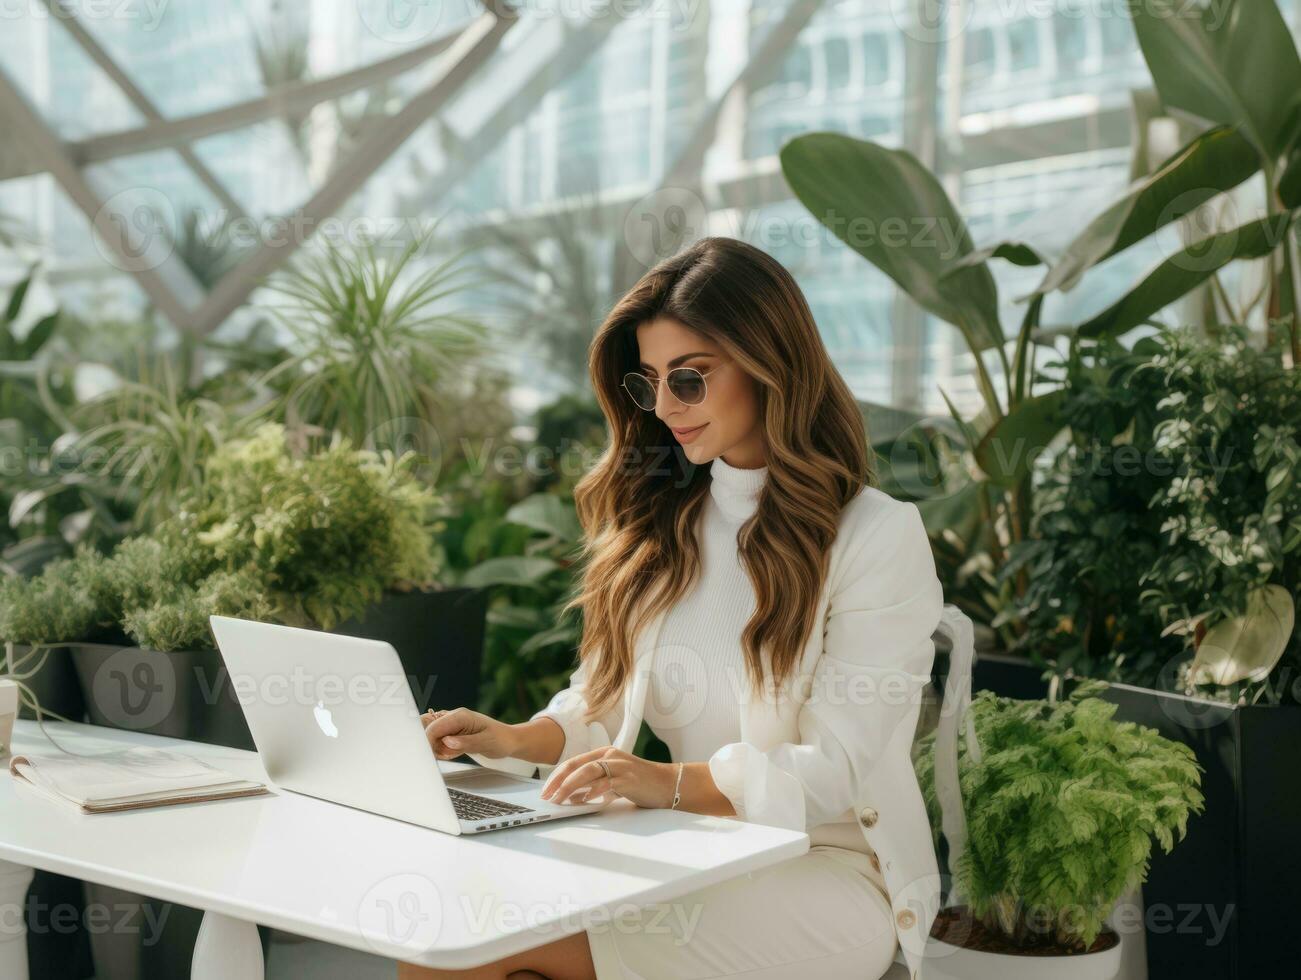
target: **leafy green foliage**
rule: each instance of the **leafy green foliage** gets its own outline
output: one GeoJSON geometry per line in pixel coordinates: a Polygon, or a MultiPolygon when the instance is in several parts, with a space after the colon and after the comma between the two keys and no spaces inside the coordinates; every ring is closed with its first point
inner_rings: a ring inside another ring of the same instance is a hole
{"type": "Polygon", "coordinates": [[[315,623],[327,629],[365,609],[389,588],[408,588],[432,584],[437,574],[429,528],[437,498],[408,474],[414,459],[353,449],[346,440],[337,439],[330,447],[300,460],[290,455],[282,426],[266,422],[252,437],[225,444],[208,461],[201,490],[183,497],[175,521],[175,534],[193,538],[208,550],[219,569],[231,572],[248,571],[276,596],[280,616],[315,623]]]}
{"type": "Polygon", "coordinates": [[[1148,503],[1169,478],[1158,474],[1133,433],[1152,431],[1159,420],[1155,407],[1162,393],[1151,376],[1120,383],[1120,372],[1143,360],[1114,340],[1075,343],[1064,366],[1062,414],[1072,437],[1039,475],[1029,538],[1010,549],[1008,560],[997,574],[1002,581],[1025,572],[1026,593],[1003,612],[994,624],[1017,618],[1027,626],[1015,647],[1037,661],[1051,664],[1059,673],[1154,685],[1161,665],[1181,652],[1179,641],[1161,636],[1164,624],[1139,602],[1138,576],[1159,559],[1162,549],[1158,523],[1153,520],[1148,503]]]}
{"type": "Polygon", "coordinates": [[[487,617],[484,656],[484,694],[479,709],[512,723],[526,719],[567,683],[581,634],[579,622],[560,620],[560,611],[575,585],[581,533],[569,494],[537,493],[513,504],[508,484],[500,481],[485,482],[465,472],[446,489],[448,505],[438,538],[455,584],[488,588],[492,593],[487,617]]]}
{"type": "MultiPolygon", "coordinates": [[[[959,778],[969,834],[968,846],[952,873],[961,896],[986,925],[1020,946],[1050,944],[1072,949],[1088,949],[1119,897],[1146,877],[1154,838],[1167,853],[1183,837],[1189,816],[1201,811],[1200,771],[1190,747],[1161,737],[1154,729],[1113,719],[1117,707],[1094,696],[1104,684],[1081,685],[1067,702],[1019,701],[980,691],[969,708],[982,758],[976,762],[960,739],[959,778]]],[[[940,812],[934,784],[934,732],[923,739],[916,767],[931,822],[938,835],[940,812]]]]}
{"type": "Polygon", "coordinates": [[[90,584],[102,581],[98,567],[103,559],[96,551],[82,548],[72,558],[59,558],[47,563],[39,576],[32,578],[11,577],[0,579],[0,640],[26,644],[54,643],[70,638],[82,638],[91,634],[104,618],[104,595],[90,584]]]}
{"type": "Polygon", "coordinates": [[[116,498],[131,503],[136,529],[153,528],[167,518],[179,496],[202,483],[205,462],[226,440],[250,433],[259,420],[256,413],[237,413],[222,401],[187,388],[178,381],[176,366],[161,357],[141,381],[126,380],[77,406],[72,416],[85,427],[76,440],[76,449],[94,463],[94,471],[110,480],[116,488],[116,498]]]}
{"type": "Polygon", "coordinates": [[[1126,376],[1166,392],[1156,407],[1163,416],[1151,433],[1155,450],[1172,462],[1176,475],[1150,503],[1164,539],[1162,559],[1143,574],[1145,604],[1189,635],[1199,619],[1214,621],[1243,613],[1251,593],[1264,584],[1281,584],[1297,596],[1301,580],[1301,372],[1284,367],[1276,350],[1257,350],[1242,327],[1229,326],[1218,339],[1204,340],[1189,332],[1168,333],[1143,350],[1151,356],[1126,376]]]}
{"type": "Polygon", "coordinates": [[[436,496],[408,473],[413,459],[353,450],[344,440],[301,460],[290,455],[281,426],[267,423],[249,438],[227,442],[207,462],[199,488],[184,493],[180,510],[151,534],[125,539],[107,556],[82,548],[74,558],[51,562],[39,577],[0,581],[0,639],[21,643],[57,643],[125,636],[144,648],[163,651],[212,647],[207,618],[216,613],[331,628],[379,599],[385,590],[431,586],[439,570],[431,538],[436,496]]]}
{"type": "Polygon", "coordinates": [[[219,571],[202,580],[197,587],[188,585],[170,586],[163,590],[163,595],[150,605],[130,608],[124,614],[122,624],[124,631],[142,645],[150,649],[168,651],[206,648],[211,645],[209,616],[220,615],[265,620],[273,616],[275,611],[256,576],[249,573],[219,571]]]}
{"type": "MultiPolygon", "coordinates": [[[[1052,663],[1059,672],[1159,686],[1163,666],[1194,651],[1208,627],[1245,614],[1253,596],[1265,585],[1281,586],[1295,599],[1301,586],[1301,373],[1283,366],[1277,350],[1254,347],[1245,328],[1229,325],[1212,339],[1188,330],[1162,332],[1127,349],[1115,341],[1077,342],[1065,367],[1065,413],[1072,439],[1052,461],[1036,491],[1031,540],[1013,548],[1002,578],[1027,569],[1030,586],[1010,614],[1028,624],[1021,643],[1026,651],[1052,663]]],[[[1290,658],[1298,657],[1298,639],[1292,636],[1290,658]]]]}
{"type": "Polygon", "coordinates": [[[69,337],[72,318],[58,310],[42,316],[31,315],[31,298],[38,280],[34,267],[0,302],[0,460],[5,476],[0,482],[0,510],[7,518],[0,523],[0,554],[5,570],[20,574],[34,572],[50,559],[69,556],[77,544],[117,538],[124,513],[111,504],[112,488],[104,481],[77,470],[77,457],[61,440],[64,413],[75,401],[73,386],[75,339],[69,337]]]}
{"type": "Polygon", "coordinates": [[[386,444],[394,438],[393,429],[415,419],[433,425],[439,418],[446,394],[454,389],[461,373],[483,353],[485,328],[478,320],[444,309],[447,300],[475,283],[466,277],[461,253],[419,270],[429,235],[418,236],[389,262],[372,243],[349,247],[327,242],[321,254],[307,257],[270,281],[269,287],[285,299],[267,310],[293,336],[292,353],[264,376],[263,382],[280,392],[275,410],[293,428],[303,421],[349,438],[357,446],[368,446],[377,439],[386,444]]]}

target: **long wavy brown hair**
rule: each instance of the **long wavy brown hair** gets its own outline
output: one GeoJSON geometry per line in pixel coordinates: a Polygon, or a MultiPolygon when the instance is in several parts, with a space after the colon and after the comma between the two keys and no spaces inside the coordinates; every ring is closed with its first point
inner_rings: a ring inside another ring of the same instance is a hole
{"type": "Polygon", "coordinates": [[[774,691],[795,667],[815,621],[829,551],[843,508],[867,485],[875,485],[873,460],[859,406],[830,359],[800,288],[784,267],[765,252],[731,237],[706,237],[648,271],[608,314],[589,347],[589,370],[595,393],[608,423],[611,444],[575,487],[576,506],[584,534],[581,581],[563,612],[581,608],[584,622],[579,655],[586,668],[587,721],[600,717],[616,703],[633,668],[634,641],[641,628],[690,589],[702,565],[694,531],[711,480],[709,467],[692,464],[658,415],[638,408],[621,388],[622,378],[639,365],[636,327],[665,316],[716,342],[757,382],[768,473],[755,511],[738,531],[739,554],[756,594],[756,608],[741,636],[751,690],[763,690],[763,650],[769,652],[774,691]]]}

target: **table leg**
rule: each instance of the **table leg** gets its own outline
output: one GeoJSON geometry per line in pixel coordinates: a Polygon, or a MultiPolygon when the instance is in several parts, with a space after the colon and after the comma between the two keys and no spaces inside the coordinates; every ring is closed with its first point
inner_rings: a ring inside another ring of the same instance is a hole
{"type": "Polygon", "coordinates": [[[34,873],[32,868],[0,860],[0,977],[27,980],[29,976],[27,955],[25,901],[34,873]]]}
{"type": "Polygon", "coordinates": [[[191,968],[190,980],[264,980],[264,964],[261,940],[256,924],[205,910],[195,942],[191,968]]]}

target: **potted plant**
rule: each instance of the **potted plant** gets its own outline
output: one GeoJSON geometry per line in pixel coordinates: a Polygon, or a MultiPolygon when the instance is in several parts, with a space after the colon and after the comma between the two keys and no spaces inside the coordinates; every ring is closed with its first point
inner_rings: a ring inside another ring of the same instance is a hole
{"type": "MultiPolygon", "coordinates": [[[[971,733],[956,748],[956,787],[945,786],[936,772],[952,771],[937,763],[937,734],[920,739],[916,768],[937,841],[942,827],[949,838],[948,862],[952,885],[948,906],[937,916],[926,951],[929,977],[951,980],[1070,978],[1112,980],[1121,966],[1121,937],[1105,925],[1116,902],[1145,880],[1153,839],[1168,853],[1203,804],[1198,767],[1190,749],[1143,726],[1115,720],[1116,706],[1096,697],[1106,684],[1095,682],[1079,686],[1066,701],[1019,701],[980,691],[964,716],[971,733]]],[[[959,718],[952,731],[962,731],[965,719],[959,718]]]]}
{"type": "MultiPolygon", "coordinates": [[[[344,440],[301,459],[290,455],[282,427],[266,423],[249,437],[224,443],[205,462],[199,487],[183,494],[175,513],[151,532],[127,538],[106,555],[83,547],[70,558],[50,562],[37,577],[0,582],[0,635],[14,652],[24,642],[27,656],[39,655],[43,646],[67,646],[76,665],[92,723],[248,748],[254,747],[207,622],[214,612],[389,639],[398,650],[418,701],[451,707],[477,698],[486,595],[476,588],[437,589],[440,568],[434,547],[438,500],[409,470],[413,459],[355,450],[344,440]]],[[[98,971],[117,976],[173,976],[187,964],[201,917],[200,911],[174,905],[152,909],[168,924],[163,935],[143,949],[136,934],[91,936],[98,971]]],[[[151,902],[145,896],[86,883],[89,900],[143,907],[151,902]]]]}
{"type": "MultiPolygon", "coordinates": [[[[982,411],[968,421],[948,402],[959,437],[947,436],[966,458],[971,476],[957,489],[944,479],[917,500],[941,560],[960,542],[963,561],[945,580],[946,591],[963,592],[973,574],[1003,567],[1008,550],[1027,539],[1034,506],[1031,470],[1063,425],[1058,411],[1062,393],[1033,383],[1037,356],[1061,336],[1117,337],[1145,324],[1182,298],[1199,293],[1211,325],[1224,320],[1245,322],[1259,304],[1275,341],[1301,362],[1301,322],[1297,321],[1301,270],[1293,220],[1301,202],[1301,63],[1291,33],[1274,0],[1239,4],[1222,24],[1200,5],[1188,17],[1177,0],[1156,0],[1126,7],[1157,91],[1134,100],[1152,110],[1135,114],[1136,146],[1129,188],[1061,250],[1015,239],[977,247],[942,183],[909,151],[830,132],[805,133],[787,142],[779,153],[783,177],[811,216],[896,283],[921,309],[958,329],[970,350],[982,411]],[[1093,268],[1147,242],[1165,229],[1182,231],[1185,238],[1111,306],[1058,327],[1041,323],[1045,302],[1074,289],[1093,268]],[[992,265],[994,259],[1028,270],[1044,267],[1038,284],[1018,298],[1025,306],[1019,324],[1004,323],[992,265]],[[1235,308],[1220,277],[1234,263],[1261,263],[1265,285],[1254,302],[1235,308]],[[1258,175],[1264,179],[1264,214],[1249,220],[1235,219],[1230,195],[1258,175]],[[1156,121],[1180,137],[1164,149],[1148,133],[1156,121]],[[884,231],[912,227],[918,233],[894,243],[884,231]],[[944,229],[945,248],[938,248],[932,229],[944,229]]],[[[981,590],[992,618],[1034,584],[1025,567],[981,590]]],[[[1038,678],[987,658],[976,670],[1032,691],[1038,678]]],[[[1003,619],[998,633],[1005,642],[1017,639],[1023,626],[1015,619],[1003,619]]]]}
{"type": "Polygon", "coordinates": [[[1295,682],[1301,659],[1301,634],[1295,629],[1295,606],[1301,591],[1301,486],[1295,418],[1301,417],[1301,373],[1285,364],[1283,352],[1238,325],[1224,324],[1210,331],[1164,331],[1126,347],[1115,340],[1076,341],[1063,368],[1065,443],[1042,473],[1028,542],[1012,550],[1004,575],[1027,571],[1032,585],[1009,612],[1024,621],[1023,651],[1046,665],[1064,684],[1081,675],[1114,681],[1104,696],[1119,705],[1119,717],[1149,725],[1192,748],[1205,772],[1206,809],[1175,857],[1156,856],[1146,894],[1156,904],[1199,909],[1200,940],[1169,930],[1148,937],[1153,976],[1177,976],[1202,967],[1224,976],[1248,976],[1281,969],[1291,956],[1287,945],[1256,912],[1286,900],[1301,868],[1288,841],[1301,817],[1301,798],[1276,748],[1301,741],[1301,709],[1295,682]]]}
{"type": "Polygon", "coordinates": [[[205,464],[201,487],[185,494],[176,513],[150,533],[127,538],[106,556],[87,548],[47,566],[39,576],[0,583],[0,638],[19,644],[70,646],[92,722],[252,748],[241,712],[228,684],[207,623],[212,613],[241,616],[396,640],[419,700],[461,700],[477,693],[479,642],[457,643],[449,616],[459,609],[472,641],[482,638],[482,606],[468,589],[438,591],[433,536],[436,497],[407,472],[410,460],[354,450],[344,441],[302,459],[290,456],[282,427],[268,422],[251,437],[223,444],[205,464]],[[445,641],[439,650],[427,643],[436,628],[445,641]]]}

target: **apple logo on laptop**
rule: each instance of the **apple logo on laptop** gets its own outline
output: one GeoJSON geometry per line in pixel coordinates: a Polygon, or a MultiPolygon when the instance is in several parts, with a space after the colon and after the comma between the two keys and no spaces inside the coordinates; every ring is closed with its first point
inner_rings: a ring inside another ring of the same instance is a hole
{"type": "Polygon", "coordinates": [[[338,729],[333,723],[330,710],[323,705],[323,701],[318,700],[313,710],[314,717],[318,725],[324,734],[330,737],[334,738],[338,736],[338,729]]]}

